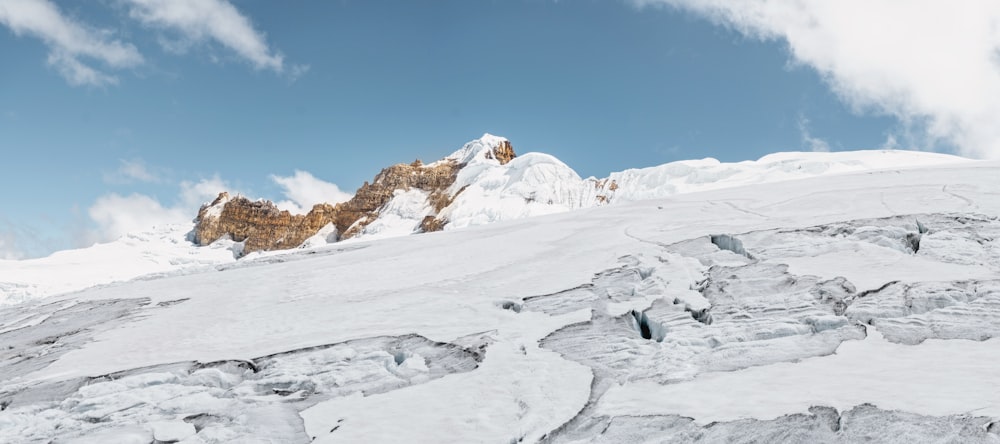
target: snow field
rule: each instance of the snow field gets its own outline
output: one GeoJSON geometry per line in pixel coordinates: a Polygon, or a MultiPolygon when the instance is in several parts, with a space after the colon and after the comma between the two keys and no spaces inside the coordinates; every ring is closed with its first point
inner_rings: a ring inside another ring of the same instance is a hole
{"type": "MultiPolygon", "coordinates": [[[[942,439],[989,442],[997,401],[981,389],[998,386],[988,372],[996,357],[996,339],[942,340],[936,336],[962,337],[966,330],[936,327],[969,319],[972,305],[994,300],[995,246],[990,239],[1000,208],[995,162],[864,173],[710,191],[431,234],[332,245],[177,275],[86,290],[25,305],[30,313],[0,310],[1,339],[21,338],[0,365],[0,401],[9,403],[0,416],[0,436],[15,443],[22,436],[71,439],[151,437],[158,431],[139,418],[154,418],[165,436],[197,432],[184,442],[221,442],[238,436],[295,441],[396,440],[427,442],[595,441],[640,435],[648,438],[714,436],[703,425],[715,415],[725,421],[712,428],[748,437],[819,436],[913,438],[891,421],[942,439]],[[483,354],[475,368],[428,377],[440,347],[483,354]],[[354,341],[399,340],[416,335],[435,346],[412,352],[381,346],[365,354],[354,341]],[[291,367],[267,380],[266,372],[227,367],[275,356],[273,365],[291,367]],[[292,352],[336,344],[352,348],[310,358],[296,358],[292,352]],[[194,396],[184,382],[219,388],[226,396],[194,396]],[[804,273],[797,261],[813,257],[823,273],[804,273]],[[922,264],[920,276],[891,274],[913,263],[922,264]],[[929,328],[890,328],[920,316],[929,328]],[[71,317],[58,314],[68,303],[91,314],[71,317]],[[920,249],[907,249],[906,234],[921,233],[920,249]],[[712,242],[712,235],[739,240],[747,255],[737,254],[736,242],[712,242]],[[955,265],[978,267],[974,276],[957,273],[955,265]],[[235,406],[236,418],[217,414],[221,406],[235,406]],[[903,285],[872,292],[897,276],[903,285]],[[926,399],[902,392],[928,389],[926,399]],[[810,405],[836,407],[839,411],[809,409],[810,405]],[[824,229],[837,223],[853,232],[824,229]],[[835,255],[860,250],[847,261],[835,255]],[[92,319],[75,328],[69,319],[92,319]],[[920,233],[916,217],[931,230],[920,233]],[[369,382],[387,390],[363,389],[369,382]]],[[[987,309],[977,322],[997,324],[987,309]]]]}

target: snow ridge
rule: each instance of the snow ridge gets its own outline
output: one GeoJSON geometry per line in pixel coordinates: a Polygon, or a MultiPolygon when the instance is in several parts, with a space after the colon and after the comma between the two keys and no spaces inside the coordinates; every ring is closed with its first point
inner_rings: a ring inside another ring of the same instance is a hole
{"type": "Polygon", "coordinates": [[[493,152],[504,142],[509,142],[506,138],[486,133],[481,138],[473,140],[467,143],[460,149],[445,157],[443,161],[451,160],[461,164],[469,164],[490,163],[490,161],[495,161],[492,163],[500,164],[487,155],[493,152]]]}
{"type": "MultiPolygon", "coordinates": [[[[425,218],[431,217],[444,221],[444,231],[625,202],[664,198],[672,195],[854,172],[953,164],[972,161],[960,157],[924,152],[890,150],[823,153],[797,152],[769,154],[755,161],[725,163],[711,158],[673,162],[653,167],[614,172],[605,178],[583,178],[570,167],[552,155],[533,152],[514,157],[505,163],[498,159],[501,149],[511,147],[508,139],[487,133],[426,168],[450,161],[462,166],[447,194],[450,199],[444,207],[437,207],[430,194],[417,189],[397,190],[389,201],[378,210],[378,217],[348,242],[402,236],[422,232],[425,218]]],[[[240,254],[240,245],[224,239],[208,247],[196,248],[187,237],[191,226],[160,228],[149,232],[129,234],[116,241],[84,249],[59,252],[47,258],[16,261],[0,261],[0,304],[18,303],[29,299],[80,290],[88,287],[130,280],[151,273],[176,273],[188,268],[228,263],[240,254]]],[[[307,239],[301,248],[316,248],[340,240],[327,229],[307,239]]],[[[207,206],[205,214],[218,216],[229,199],[228,194],[207,206]]]]}

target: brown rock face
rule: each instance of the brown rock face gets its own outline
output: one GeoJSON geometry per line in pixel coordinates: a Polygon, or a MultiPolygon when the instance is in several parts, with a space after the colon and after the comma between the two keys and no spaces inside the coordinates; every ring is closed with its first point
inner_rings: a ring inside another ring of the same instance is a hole
{"type": "Polygon", "coordinates": [[[456,197],[464,191],[468,186],[466,185],[460,189],[453,195],[447,195],[446,190],[439,192],[435,192],[429,195],[428,199],[434,210],[435,214],[426,216],[421,222],[420,227],[420,232],[430,232],[441,231],[448,222],[447,220],[438,215],[441,211],[452,203],[456,197]]]}
{"type": "Polygon", "coordinates": [[[338,215],[336,225],[343,238],[354,237],[369,223],[377,217],[377,211],[392,198],[396,190],[408,190],[414,188],[429,192],[432,200],[447,198],[449,188],[454,182],[461,166],[453,161],[443,161],[430,165],[414,164],[399,164],[383,169],[370,184],[366,182],[356,193],[351,200],[336,205],[335,209],[338,215]]]}
{"type": "MultiPolygon", "coordinates": [[[[397,190],[419,189],[428,192],[428,202],[435,212],[420,223],[421,232],[440,231],[448,222],[436,215],[451,203],[464,188],[452,195],[449,191],[462,165],[453,160],[444,160],[427,166],[418,160],[410,164],[399,164],[383,169],[371,183],[366,182],[349,201],[335,204],[317,204],[307,215],[294,215],[279,209],[270,201],[251,201],[243,197],[232,198],[223,191],[213,203],[201,207],[196,220],[195,239],[199,245],[207,245],[227,235],[237,242],[245,242],[243,253],[266,250],[295,248],[328,224],[334,224],[339,240],[357,236],[366,226],[377,218],[380,210],[394,195],[397,190]]],[[[486,153],[486,157],[506,164],[516,156],[509,142],[504,141],[501,145],[486,153]]]]}
{"type": "Polygon", "coordinates": [[[251,201],[243,197],[229,198],[228,193],[221,193],[212,205],[203,206],[198,215],[198,222],[195,229],[196,242],[201,245],[206,245],[227,235],[237,242],[245,242],[244,253],[265,250],[294,248],[318,232],[321,228],[334,221],[334,207],[327,204],[316,205],[307,215],[293,215],[286,211],[279,210],[273,203],[266,201],[251,201]],[[225,205],[217,216],[208,214],[213,206],[221,204],[225,205]]]}
{"type": "Polygon", "coordinates": [[[509,141],[503,140],[500,145],[490,152],[486,152],[486,159],[495,159],[499,161],[501,165],[505,165],[517,156],[516,155],[509,141]]]}

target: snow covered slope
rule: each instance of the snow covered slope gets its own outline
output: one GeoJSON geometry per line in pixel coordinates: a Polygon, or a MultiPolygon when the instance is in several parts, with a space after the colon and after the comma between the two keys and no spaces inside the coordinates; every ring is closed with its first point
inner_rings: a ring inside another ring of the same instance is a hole
{"type": "Polygon", "coordinates": [[[140,276],[175,272],[186,269],[210,266],[234,261],[233,242],[222,241],[205,248],[195,248],[188,238],[191,226],[167,225],[147,232],[131,233],[111,242],[80,249],[60,251],[44,258],[23,260],[0,260],[0,305],[15,304],[31,299],[78,290],[94,286],[130,280],[140,276]]]}
{"type": "Polygon", "coordinates": [[[419,232],[421,221],[430,214],[446,220],[445,230],[624,202],[668,197],[676,194],[863,171],[871,171],[970,162],[965,158],[935,153],[891,150],[826,153],[810,152],[774,153],[755,161],[724,163],[712,158],[668,163],[654,167],[613,173],[602,179],[581,177],[571,168],[553,156],[541,153],[525,153],[504,164],[492,155],[507,139],[486,133],[440,161],[453,161],[464,165],[448,193],[452,198],[451,203],[436,213],[426,194],[417,190],[398,193],[382,210],[377,220],[364,229],[360,238],[382,238],[419,232]]]}
{"type": "Polygon", "coordinates": [[[320,442],[1000,442],[1000,384],[995,367],[1000,355],[1000,162],[980,162],[856,173],[720,189],[423,235],[344,243],[61,295],[0,310],[0,442],[320,442]]]}
{"type": "MultiPolygon", "coordinates": [[[[493,154],[507,139],[486,133],[482,138],[471,141],[439,162],[453,161],[464,165],[448,193],[453,201],[435,215],[447,221],[446,230],[624,202],[665,197],[676,194],[842,173],[971,162],[963,158],[933,153],[902,151],[866,151],[827,153],[774,153],[756,161],[721,163],[713,159],[674,162],[655,167],[614,173],[604,179],[581,179],[577,173],[553,156],[539,153],[526,153],[503,165],[493,154]]],[[[187,238],[192,226],[167,226],[150,232],[129,234],[116,241],[83,249],[59,252],[49,257],[22,261],[0,261],[0,305],[134,279],[141,276],[183,272],[187,269],[224,264],[233,261],[233,243],[223,239],[205,248],[195,248],[187,238]]],[[[398,192],[354,241],[409,235],[419,231],[424,218],[435,213],[427,192],[412,189],[398,192]]],[[[323,246],[337,236],[322,230],[302,246],[309,248],[323,246]]],[[[274,253],[255,253],[241,260],[254,260],[274,253]]]]}

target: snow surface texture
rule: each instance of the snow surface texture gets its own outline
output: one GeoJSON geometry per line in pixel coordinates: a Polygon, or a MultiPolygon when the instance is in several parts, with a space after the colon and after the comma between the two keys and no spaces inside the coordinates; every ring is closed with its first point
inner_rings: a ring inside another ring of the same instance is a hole
{"type": "MultiPolygon", "coordinates": [[[[724,163],[712,158],[674,162],[654,167],[613,173],[605,179],[588,178],[584,180],[571,168],[551,155],[531,152],[520,155],[504,166],[487,154],[507,139],[486,133],[482,138],[470,142],[444,159],[467,165],[460,171],[450,191],[455,200],[438,215],[448,220],[447,230],[622,202],[660,198],[677,194],[843,173],[969,162],[963,158],[933,153],[888,150],[827,153],[774,153],[755,161],[724,163]]],[[[381,213],[380,221],[365,229],[361,237],[409,234],[417,231],[424,216],[433,213],[422,193],[404,193],[396,196],[381,213]]]]}
{"type": "Polygon", "coordinates": [[[1000,162],[979,162],[814,178],[730,188],[425,235],[338,244],[192,269],[0,307],[0,442],[453,442],[1000,442],[1000,380],[994,364],[1000,361],[1000,219],[1000,162]]]}
{"type": "Polygon", "coordinates": [[[413,335],[393,338],[372,338],[298,350],[251,360],[166,364],[92,378],[84,378],[28,387],[5,401],[5,408],[15,413],[0,420],[0,426],[26,441],[45,442],[67,430],[75,430],[75,440],[106,442],[122,430],[145,437],[143,442],[159,441],[172,442],[192,437],[197,442],[308,441],[296,412],[324,399],[355,395],[368,396],[427,382],[448,374],[474,370],[482,356],[452,344],[438,344],[413,335]],[[59,400],[56,408],[41,400],[59,400]],[[95,441],[94,433],[103,437],[95,441]]]}
{"type": "MultiPolygon", "coordinates": [[[[613,173],[606,179],[581,179],[577,173],[553,156],[539,153],[525,153],[503,166],[488,154],[507,139],[486,133],[445,158],[465,165],[449,193],[456,199],[437,215],[450,221],[445,230],[563,212],[613,203],[666,197],[677,194],[853,172],[965,163],[969,159],[933,153],[889,150],[827,153],[779,153],[767,155],[756,161],[722,163],[714,159],[674,162],[654,167],[613,173]]],[[[193,227],[167,226],[145,233],[129,234],[116,241],[84,249],[59,252],[47,258],[19,261],[0,261],[0,305],[129,280],[144,275],[176,274],[188,269],[228,263],[241,255],[242,245],[223,239],[206,248],[190,248],[189,233],[193,227]]],[[[380,211],[379,217],[350,242],[401,236],[418,232],[424,216],[435,215],[424,192],[417,190],[400,190],[380,211]]],[[[314,248],[338,241],[333,227],[327,227],[303,243],[303,248],[314,248]]],[[[207,215],[219,215],[227,199],[209,208],[207,215]]],[[[249,255],[245,260],[273,254],[259,252],[249,255]]]]}
{"type": "Polygon", "coordinates": [[[205,248],[194,248],[188,237],[194,226],[167,225],[148,232],[126,234],[116,241],[81,249],[61,251],[44,258],[23,260],[0,260],[0,305],[13,304],[36,298],[75,291],[94,286],[126,281],[146,275],[153,279],[158,275],[189,269],[197,269],[235,261],[241,245],[225,238],[205,248]]]}
{"type": "MultiPolygon", "coordinates": [[[[449,193],[456,199],[438,215],[449,220],[446,230],[562,212],[612,203],[666,197],[675,194],[850,172],[971,162],[963,158],[933,153],[902,151],[867,151],[828,153],[780,153],[768,155],[758,160],[726,164],[713,159],[674,162],[655,167],[613,173],[606,179],[581,179],[577,173],[553,156],[539,153],[526,153],[503,166],[488,154],[507,139],[486,134],[443,159],[465,164],[449,193]]],[[[231,262],[241,255],[242,244],[222,239],[205,248],[191,248],[190,233],[193,227],[172,225],[158,228],[146,233],[132,233],[112,242],[81,249],[58,252],[49,257],[22,261],[0,260],[0,305],[124,281],[147,275],[152,278],[231,262]]],[[[419,232],[423,217],[434,214],[424,191],[400,189],[380,211],[379,217],[350,242],[402,236],[419,232]]],[[[303,243],[302,248],[317,248],[338,241],[334,228],[329,225],[303,243]]],[[[228,198],[207,209],[207,214],[219,216],[228,198]]],[[[243,259],[250,260],[275,253],[257,252],[243,259]]]]}

